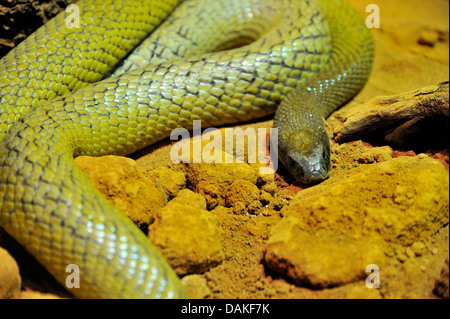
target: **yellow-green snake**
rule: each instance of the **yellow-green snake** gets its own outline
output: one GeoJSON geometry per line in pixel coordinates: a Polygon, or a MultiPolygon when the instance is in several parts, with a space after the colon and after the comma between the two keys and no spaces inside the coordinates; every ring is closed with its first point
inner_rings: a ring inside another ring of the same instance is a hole
{"type": "Polygon", "coordinates": [[[67,276],[66,267],[74,263],[80,270],[80,288],[69,290],[79,298],[157,298],[188,297],[178,277],[141,231],[98,192],[75,165],[73,158],[80,155],[128,154],[166,137],[177,127],[192,128],[192,120],[201,120],[204,127],[246,121],[272,114],[283,99],[274,123],[279,129],[280,159],[300,181],[311,182],[324,178],[329,172],[329,144],[324,127],[324,118],[359,91],[370,73],[373,51],[371,37],[360,16],[343,0],[191,0],[178,5],[178,0],[88,0],[79,2],[80,28],[66,26],[67,13],[61,13],[34,33],[0,61],[0,225],[43,264],[55,278],[64,284],[67,276]],[[128,71],[120,75],[108,77],[117,63],[158,26],[135,58],[130,57],[117,72],[128,71]],[[129,71],[136,62],[143,65],[129,71]]]}

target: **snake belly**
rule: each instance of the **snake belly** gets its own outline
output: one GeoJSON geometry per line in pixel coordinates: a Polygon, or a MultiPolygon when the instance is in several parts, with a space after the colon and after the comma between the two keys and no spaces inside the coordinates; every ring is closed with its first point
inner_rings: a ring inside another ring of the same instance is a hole
{"type": "MultiPolygon", "coordinates": [[[[130,47],[143,39],[139,29],[144,24],[150,32],[179,1],[79,1],[81,28],[101,37],[94,41],[84,38],[81,31],[65,29],[63,13],[28,38],[0,62],[1,135],[0,154],[0,225],[31,253],[63,285],[67,277],[66,266],[76,264],[80,271],[80,288],[69,290],[76,296],[82,298],[183,298],[187,295],[177,276],[161,255],[138,228],[101,195],[74,164],[73,158],[80,155],[126,155],[167,137],[175,127],[192,128],[192,120],[202,120],[203,127],[245,121],[273,114],[283,98],[299,91],[303,84],[327,71],[329,61],[340,67],[342,61],[352,60],[362,44],[370,50],[370,41],[363,35],[364,42],[352,41],[351,28],[338,29],[340,22],[357,15],[344,0],[314,1],[280,0],[193,0],[183,2],[150,38],[148,51],[154,59],[142,63],[149,66],[131,67],[125,63],[120,72],[126,72],[86,86],[111,72],[112,65],[123,58],[130,47]],[[336,45],[331,36],[341,32],[351,46],[350,55],[336,45]],[[213,36],[203,36],[204,25],[212,26],[211,35],[218,35],[218,43],[212,43],[213,36]],[[239,48],[204,54],[205,50],[229,49],[235,46],[239,48]],[[172,42],[167,34],[178,35],[178,40],[172,42]],[[332,24],[327,20],[334,13],[338,15],[332,24]],[[58,28],[65,35],[54,38],[58,28]],[[143,12],[150,16],[146,23],[143,12]],[[120,26],[123,22],[127,26],[125,31],[120,26]]],[[[370,59],[363,58],[360,65],[352,67],[359,79],[367,78],[370,59]]],[[[336,77],[342,68],[331,68],[330,75],[336,77]]],[[[347,94],[354,95],[359,88],[361,80],[347,94]]],[[[362,22],[357,21],[359,31],[366,34],[362,22]]]]}

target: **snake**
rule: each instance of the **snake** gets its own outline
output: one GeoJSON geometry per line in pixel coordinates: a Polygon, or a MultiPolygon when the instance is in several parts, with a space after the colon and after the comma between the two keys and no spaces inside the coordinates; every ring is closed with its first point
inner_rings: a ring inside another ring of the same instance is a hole
{"type": "Polygon", "coordinates": [[[275,115],[274,125],[279,131],[279,158],[295,179],[312,184],[326,178],[330,169],[329,139],[324,121],[331,113],[361,90],[370,75],[374,53],[372,38],[361,16],[344,0],[113,0],[82,0],[76,3],[79,9],[79,28],[67,24],[71,12],[62,12],[41,27],[5,56],[0,63],[0,225],[23,246],[64,286],[67,279],[67,265],[77,265],[79,272],[79,288],[67,289],[77,298],[188,298],[179,278],[158,250],[132,222],[99,193],[74,163],[76,156],[127,155],[169,136],[172,130],[179,127],[192,129],[193,120],[201,120],[204,127],[234,124],[275,115]]]}

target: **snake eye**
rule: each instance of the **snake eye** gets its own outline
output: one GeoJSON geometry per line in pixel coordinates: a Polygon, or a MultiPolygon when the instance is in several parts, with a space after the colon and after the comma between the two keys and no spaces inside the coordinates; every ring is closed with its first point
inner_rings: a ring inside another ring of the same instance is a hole
{"type": "Polygon", "coordinates": [[[288,156],[287,159],[286,168],[291,176],[294,177],[295,180],[300,181],[304,179],[305,173],[305,172],[300,162],[297,160],[292,156],[288,156]]]}
{"type": "Polygon", "coordinates": [[[287,163],[290,168],[293,169],[297,170],[301,165],[300,165],[299,161],[290,156],[288,158],[288,163],[287,163]]]}
{"type": "Polygon", "coordinates": [[[321,160],[323,168],[327,171],[329,171],[331,166],[330,154],[324,149],[322,154],[322,158],[321,160]]]}
{"type": "Polygon", "coordinates": [[[289,166],[294,167],[296,165],[296,161],[290,156],[288,157],[289,165],[289,166]]]}

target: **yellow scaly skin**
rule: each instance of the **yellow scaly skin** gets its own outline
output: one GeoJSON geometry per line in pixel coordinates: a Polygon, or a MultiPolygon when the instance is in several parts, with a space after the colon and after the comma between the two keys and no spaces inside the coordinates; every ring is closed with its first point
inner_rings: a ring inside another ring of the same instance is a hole
{"type": "MultiPolygon", "coordinates": [[[[6,134],[0,144],[0,224],[36,257],[61,283],[65,284],[67,264],[77,264],[80,269],[80,288],[70,291],[79,298],[156,298],[187,297],[175,273],[137,227],[99,194],[73,162],[73,157],[84,155],[128,154],[164,138],[176,127],[192,128],[192,120],[201,119],[204,126],[239,122],[272,114],[282,98],[312,75],[326,70],[327,60],[341,65],[341,60],[333,57],[346,55],[333,45],[330,35],[341,34],[349,39],[355,30],[348,23],[342,30],[337,23],[328,26],[326,17],[336,11],[338,22],[357,15],[344,0],[303,1],[291,0],[220,0],[213,3],[209,0],[194,0],[183,3],[155,34],[150,51],[160,61],[169,61],[171,53],[175,53],[175,61],[143,67],[83,88],[73,79],[85,76],[80,83],[91,81],[94,77],[89,71],[99,73],[96,80],[108,73],[110,65],[121,59],[124,53],[114,45],[108,46],[109,35],[128,42],[129,35],[140,33],[136,30],[123,33],[119,24],[133,24],[134,18],[149,15],[150,30],[177,1],[80,1],[81,31],[65,30],[63,14],[39,30],[0,62],[1,135],[6,134]],[[106,36],[102,41],[91,41],[85,36],[83,45],[67,44],[68,39],[82,39],[86,28],[106,36]],[[205,45],[212,50],[248,43],[253,40],[252,44],[233,50],[202,55],[181,60],[181,56],[201,54],[205,45]],[[221,27],[210,34],[225,34],[213,44],[201,35],[205,25],[221,27]],[[56,28],[65,35],[57,39],[43,40],[48,33],[55,36],[56,28]],[[163,42],[172,27],[168,34],[181,36],[178,41],[163,42]],[[90,54],[95,58],[89,64],[78,60],[90,54]],[[64,71],[66,75],[46,76],[51,70],[64,71]],[[24,72],[35,79],[22,80],[20,72],[24,72]],[[112,30],[99,33],[98,24],[112,30]],[[110,14],[102,11],[101,3],[106,3],[110,14]],[[185,16],[195,17],[191,22],[180,18],[185,16]],[[87,11],[96,17],[86,19],[87,11]],[[58,94],[63,96],[44,103],[58,94]],[[194,44],[191,51],[185,42],[194,44]],[[110,18],[118,22],[117,30],[110,18]],[[117,9],[126,15],[112,13],[117,9]],[[62,44],[63,49],[50,49],[62,44]],[[50,51],[46,56],[42,46],[50,51]],[[67,67],[57,67],[58,62],[67,67]],[[80,88],[71,94],[65,93],[80,88]]],[[[350,42],[351,57],[371,56],[370,36],[359,21],[357,31],[364,35],[350,42]]],[[[356,66],[356,82],[363,83],[369,74],[371,58],[363,58],[360,66],[356,66]]],[[[361,87],[359,83],[350,94],[347,99],[361,87]]]]}
{"type": "Polygon", "coordinates": [[[125,0],[92,0],[78,2],[80,13],[80,28],[66,27],[66,20],[67,14],[61,13],[41,27],[7,55],[0,60],[0,140],[9,128],[21,115],[39,104],[101,80],[122,58],[138,44],[166,18],[182,0],[147,1],[125,0]]]}

